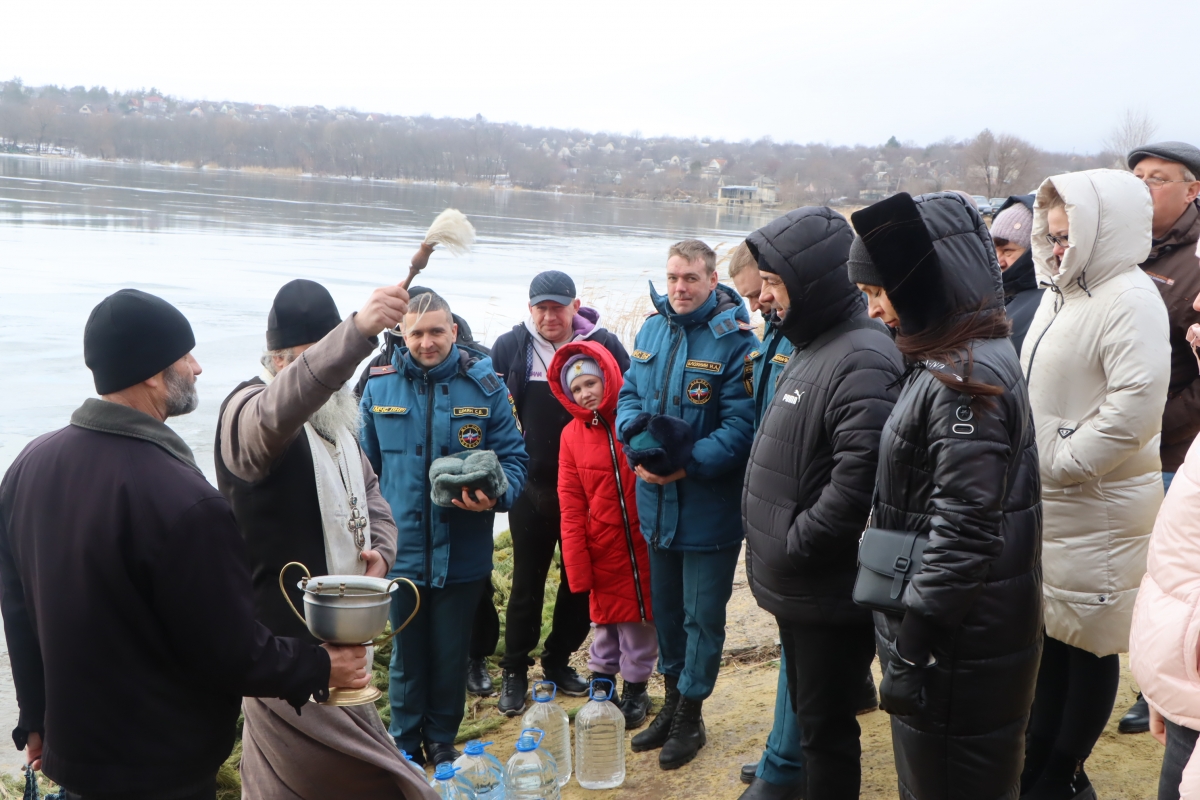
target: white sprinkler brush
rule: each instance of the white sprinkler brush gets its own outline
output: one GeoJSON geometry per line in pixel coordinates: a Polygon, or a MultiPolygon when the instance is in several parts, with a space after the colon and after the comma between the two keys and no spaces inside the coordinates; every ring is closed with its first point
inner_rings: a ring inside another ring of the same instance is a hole
{"type": "Polygon", "coordinates": [[[440,245],[455,256],[467,254],[475,240],[476,233],[474,227],[464,214],[455,209],[446,209],[437,216],[431,225],[421,246],[412,259],[409,273],[401,285],[407,289],[413,280],[426,266],[435,246],[440,245]]]}

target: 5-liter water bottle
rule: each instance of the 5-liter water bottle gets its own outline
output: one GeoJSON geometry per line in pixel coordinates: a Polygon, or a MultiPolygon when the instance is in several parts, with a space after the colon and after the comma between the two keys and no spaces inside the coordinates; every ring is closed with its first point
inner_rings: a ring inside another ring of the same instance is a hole
{"type": "Polygon", "coordinates": [[[443,762],[437,766],[434,777],[429,783],[442,800],[476,800],[476,795],[468,783],[457,775],[459,769],[448,762],[443,762]]]}
{"type": "Polygon", "coordinates": [[[576,713],[576,774],[579,785],[586,789],[607,789],[621,786],[625,776],[625,718],[619,707],[608,699],[615,688],[612,681],[605,679],[594,679],[590,691],[590,700],[576,713]]]}
{"type": "Polygon", "coordinates": [[[465,745],[464,752],[452,764],[459,769],[459,777],[472,785],[477,800],[501,800],[505,797],[504,782],[504,767],[497,758],[484,749],[493,743],[471,740],[465,745]]]}
{"type": "Polygon", "coordinates": [[[569,781],[572,771],[570,728],[570,721],[568,715],[554,700],[558,688],[552,681],[538,681],[533,684],[532,696],[535,702],[522,718],[522,727],[543,730],[545,739],[541,743],[541,748],[554,756],[558,770],[558,786],[563,786],[569,781]]]}
{"type": "Polygon", "coordinates": [[[522,732],[516,744],[516,751],[507,762],[505,769],[505,800],[561,800],[556,763],[553,754],[538,745],[545,735],[543,730],[526,728],[522,732]]]}
{"type": "Polygon", "coordinates": [[[412,769],[416,775],[419,775],[422,781],[427,781],[428,778],[423,768],[415,763],[412,756],[402,749],[399,751],[405,760],[405,765],[412,769]]]}

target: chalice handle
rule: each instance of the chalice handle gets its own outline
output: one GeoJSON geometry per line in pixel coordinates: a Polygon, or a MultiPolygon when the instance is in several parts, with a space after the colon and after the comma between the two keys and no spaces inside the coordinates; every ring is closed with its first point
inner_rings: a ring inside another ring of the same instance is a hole
{"type": "Polygon", "coordinates": [[[298,619],[307,627],[307,622],[305,618],[296,608],[286,590],[284,582],[284,576],[286,572],[290,567],[297,566],[301,568],[304,572],[306,583],[311,578],[311,574],[305,565],[299,562],[290,562],[281,569],[279,576],[279,585],[286,602],[298,619]]]}
{"type": "Polygon", "coordinates": [[[419,591],[415,584],[409,579],[402,577],[398,577],[389,582],[384,594],[390,594],[391,587],[399,582],[405,583],[413,590],[415,601],[415,605],[413,610],[405,621],[398,628],[371,643],[374,647],[380,647],[409,625],[418,612],[421,604],[419,591]]]}

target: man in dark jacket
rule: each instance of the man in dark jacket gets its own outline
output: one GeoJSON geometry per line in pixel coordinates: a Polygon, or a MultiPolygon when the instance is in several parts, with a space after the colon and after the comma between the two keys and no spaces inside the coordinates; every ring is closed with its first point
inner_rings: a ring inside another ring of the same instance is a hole
{"type": "MultiPolygon", "coordinates": [[[[1183,142],[1161,142],[1136,149],[1128,155],[1128,166],[1148,185],[1153,203],[1152,244],[1150,255],[1140,266],[1155,282],[1167,307],[1171,350],[1171,373],[1162,426],[1160,451],[1164,484],[1168,489],[1200,427],[1200,370],[1186,335],[1190,325],[1200,322],[1200,313],[1192,307],[1200,291],[1200,261],[1196,254],[1196,244],[1200,237],[1200,208],[1196,199],[1200,194],[1200,149],[1183,142]]],[[[1139,692],[1138,700],[1120,720],[1118,729],[1123,733],[1141,733],[1149,731],[1149,708],[1139,692]]]]}
{"type": "Polygon", "coordinates": [[[753,431],[753,400],[745,376],[745,357],[759,344],[750,327],[744,303],[734,290],[718,283],[713,250],[700,240],[685,240],[670,247],[667,264],[667,295],[650,290],[656,313],[642,325],[618,403],[618,430],[636,472],[639,522],[649,544],[653,597],[660,652],[659,668],[666,686],[666,703],[649,727],[630,740],[634,752],[660,748],[659,763],[664,770],[689,764],[707,740],[701,708],[716,684],[725,632],[725,613],[742,540],[739,479],[747,459],[753,431]]]}
{"type": "Polygon", "coordinates": [[[857,570],[857,543],[867,519],[876,472],[880,433],[896,399],[904,365],[884,326],[867,318],[863,296],[848,279],[846,263],[854,236],[847,220],[828,208],[803,208],[791,212],[747,237],[764,278],[762,298],[781,318],[779,330],[796,347],[756,434],[745,479],[741,512],[747,539],[747,576],[758,604],[777,618],[787,665],[788,688],[799,720],[807,774],[808,798],[858,798],[860,785],[859,700],[875,650],[871,614],[850,599],[857,570]]]}
{"type": "MultiPolygon", "coordinates": [[[[495,653],[498,644],[500,631],[499,616],[493,601],[495,590],[489,578],[483,589],[473,622],[467,676],[467,690],[472,694],[485,697],[494,694],[494,686],[488,672],[486,659],[495,653]]],[[[383,342],[377,355],[363,368],[354,390],[354,397],[361,398],[373,370],[387,367],[391,362],[395,350],[404,347],[403,333],[398,326],[383,333],[383,342]]],[[[469,349],[488,357],[491,349],[474,339],[472,330],[466,320],[457,314],[451,314],[457,329],[456,345],[469,349]]],[[[432,290],[425,287],[410,287],[409,296],[415,298],[432,290]]]]}
{"type": "Polygon", "coordinates": [[[41,436],[24,449],[0,483],[0,600],[20,711],[13,739],[32,765],[76,795],[181,800],[215,797],[215,773],[231,751],[242,696],[281,697],[300,711],[312,696],[325,697],[330,686],[363,687],[368,680],[364,647],[336,648],[276,637],[254,618],[254,601],[243,543],[228,502],[204,478],[187,444],[163,421],[196,408],[195,378],[202,371],[191,354],[195,337],[180,311],[157,297],[126,288],[105,299],[93,311],[84,330],[84,354],[101,398],[86,400],[63,429],[41,436]]]}
{"type": "Polygon", "coordinates": [[[1019,195],[1008,198],[992,221],[991,234],[1002,276],[1006,313],[1012,324],[1011,342],[1019,356],[1028,329],[1039,304],[1043,289],[1038,286],[1032,253],[1030,232],[1032,228],[1034,195],[1019,195]]]}
{"type": "MultiPolygon", "coordinates": [[[[563,272],[549,271],[536,275],[529,288],[529,318],[498,338],[492,349],[492,366],[506,384],[524,431],[530,469],[525,489],[509,513],[513,552],[512,585],[506,615],[503,679],[498,708],[511,717],[524,712],[528,687],[527,668],[534,663],[530,656],[540,638],[545,581],[561,536],[558,494],[559,443],[562,431],[573,417],[555,398],[547,381],[548,366],[558,348],[571,341],[594,341],[612,352],[622,373],[629,367],[629,357],[616,335],[599,326],[599,312],[581,307],[573,280],[563,272]]],[[[587,637],[590,629],[588,593],[571,593],[566,572],[561,570],[551,629],[542,647],[541,662],[544,678],[557,684],[559,693],[574,696],[586,695],[589,686],[567,662],[587,637]]]]}

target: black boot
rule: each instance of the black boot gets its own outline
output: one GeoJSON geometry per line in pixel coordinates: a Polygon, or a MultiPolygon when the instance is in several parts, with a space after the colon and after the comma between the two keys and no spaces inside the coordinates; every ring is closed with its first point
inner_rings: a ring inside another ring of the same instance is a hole
{"type": "Polygon", "coordinates": [[[641,726],[645,721],[651,706],[651,701],[647,691],[647,685],[646,681],[635,683],[624,681],[620,707],[625,718],[626,730],[631,730],[641,726]]]}
{"type": "Polygon", "coordinates": [[[783,786],[771,783],[760,778],[754,777],[748,788],[739,796],[738,800],[805,800],[807,784],[802,783],[797,785],[783,786]]]}
{"type": "Polygon", "coordinates": [[[739,775],[741,782],[748,785],[753,783],[756,777],[760,762],[744,763],[741,767],[739,775]]]}
{"type": "Polygon", "coordinates": [[[609,682],[600,685],[607,695],[607,701],[620,706],[617,696],[617,690],[616,675],[592,672],[589,682],[589,691],[596,691],[595,681],[600,680],[609,682]]]}
{"type": "Polygon", "coordinates": [[[1140,692],[1136,701],[1119,721],[1118,727],[1119,733],[1128,734],[1145,733],[1149,731],[1149,706],[1140,692]]]}
{"type": "Polygon", "coordinates": [[[633,752],[642,752],[662,747],[670,736],[671,725],[681,696],[678,691],[678,676],[665,675],[664,680],[666,691],[664,704],[653,721],[649,725],[646,730],[631,738],[631,748],[633,752]]]}
{"type": "Polygon", "coordinates": [[[868,670],[865,682],[862,687],[860,696],[857,702],[856,709],[856,715],[862,715],[874,712],[879,709],[879,701],[872,674],[868,670]]]}
{"type": "Polygon", "coordinates": [[[579,675],[576,670],[568,665],[564,665],[556,667],[548,666],[543,661],[542,668],[544,679],[555,683],[559,694],[577,697],[588,696],[589,683],[579,675]]]}
{"type": "Polygon", "coordinates": [[[523,713],[526,708],[525,698],[528,691],[528,680],[526,671],[505,669],[503,675],[501,692],[498,704],[498,710],[509,717],[514,717],[523,713]]]}
{"type": "Polygon", "coordinates": [[[702,714],[703,701],[681,696],[673,718],[669,738],[660,751],[659,760],[660,767],[665,770],[677,769],[693,760],[701,747],[706,744],[706,732],[702,714]]]}
{"type": "Polygon", "coordinates": [[[483,697],[491,696],[494,692],[494,685],[488,672],[486,660],[482,659],[470,659],[468,663],[467,680],[467,690],[471,694],[483,697]]]}

